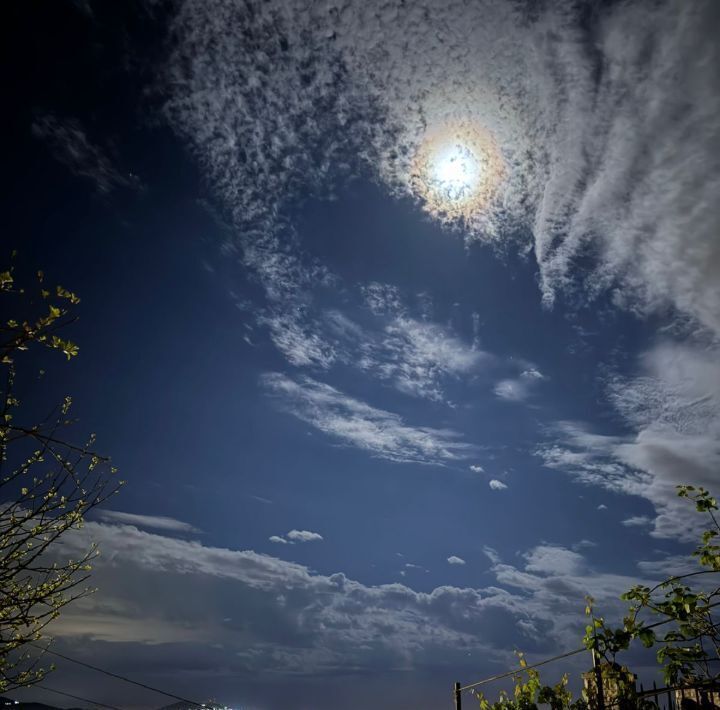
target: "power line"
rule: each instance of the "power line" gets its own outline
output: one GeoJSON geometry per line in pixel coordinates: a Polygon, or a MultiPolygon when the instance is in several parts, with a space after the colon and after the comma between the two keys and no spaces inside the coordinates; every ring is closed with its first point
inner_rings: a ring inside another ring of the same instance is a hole
{"type": "Polygon", "coordinates": [[[51,692],[68,697],[72,699],[91,704],[100,707],[108,708],[110,710],[122,710],[114,706],[103,703],[80,696],[75,695],[39,684],[34,684],[33,687],[39,688],[51,692]]]}
{"type": "MultiPolygon", "coordinates": [[[[486,678],[477,682],[456,688],[457,693],[474,688],[484,684],[510,677],[519,673],[539,667],[546,664],[572,656],[589,650],[585,646],[541,661],[535,664],[524,667],[486,678]]],[[[642,627],[646,629],[655,628],[671,622],[676,621],[676,619],[670,618],[642,627]]],[[[708,609],[720,606],[720,602],[708,605],[708,609]]]]}
{"type": "Polygon", "coordinates": [[[117,679],[166,696],[199,708],[204,707],[203,703],[196,702],[183,697],[132,679],[93,665],[70,657],[66,655],[34,643],[28,644],[42,650],[46,653],[52,654],[65,660],[117,679]]]}
{"type": "Polygon", "coordinates": [[[477,682],[458,688],[457,691],[460,692],[494,681],[509,677],[525,671],[530,670],[554,661],[569,657],[588,650],[584,647],[567,652],[551,658],[546,659],[535,664],[527,666],[483,679],[477,682]]]}

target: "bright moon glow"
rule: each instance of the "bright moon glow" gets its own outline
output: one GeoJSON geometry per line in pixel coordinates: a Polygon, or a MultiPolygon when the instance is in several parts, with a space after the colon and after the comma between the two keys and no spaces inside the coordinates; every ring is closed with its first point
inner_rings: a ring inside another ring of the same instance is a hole
{"type": "Polygon", "coordinates": [[[412,178],[412,190],[422,199],[424,209],[434,216],[446,221],[469,223],[482,211],[488,208],[495,194],[504,174],[502,157],[496,145],[488,133],[475,125],[459,124],[428,133],[419,147],[413,163],[412,178]]]}
{"type": "Polygon", "coordinates": [[[438,190],[444,192],[447,199],[453,202],[462,201],[470,196],[479,182],[480,178],[480,166],[476,158],[466,146],[457,143],[446,148],[432,158],[431,179],[438,190]]]}

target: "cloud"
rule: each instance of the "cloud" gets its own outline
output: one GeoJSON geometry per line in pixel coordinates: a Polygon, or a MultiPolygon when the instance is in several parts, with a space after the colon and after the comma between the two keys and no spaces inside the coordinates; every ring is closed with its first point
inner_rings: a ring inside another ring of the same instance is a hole
{"type": "Polygon", "coordinates": [[[653,521],[651,517],[640,515],[632,516],[622,521],[622,525],[629,527],[644,527],[652,525],[653,521]]]}
{"type": "Polygon", "coordinates": [[[303,543],[317,541],[323,541],[323,536],[317,533],[305,530],[299,530],[293,529],[287,533],[287,539],[293,542],[303,543]]]}
{"type": "Polygon", "coordinates": [[[142,515],[110,510],[101,510],[96,513],[96,516],[105,522],[132,525],[142,528],[148,528],[172,532],[189,533],[198,533],[202,531],[186,522],[184,522],[170,517],[142,515]]]}
{"type": "MultiPolygon", "coordinates": [[[[233,660],[243,672],[313,673],[335,668],[408,667],[424,662],[442,649],[458,648],[460,655],[471,649],[484,649],[503,654],[513,636],[531,646],[549,634],[551,644],[577,639],[577,624],[582,620],[583,596],[589,592],[603,605],[619,608],[618,595],[638,579],[595,572],[580,554],[559,545],[540,544],[524,553],[521,567],[504,564],[495,552],[491,557],[491,571],[497,583],[520,591],[516,593],[494,586],[478,589],[444,586],[422,593],[398,584],[365,585],[340,573],[321,575],[304,566],[251,551],[230,550],[142,531],[134,527],[88,523],[85,529],[67,537],[63,551],[72,554],[94,539],[103,551],[93,572],[101,592],[71,606],[60,618],[55,632],[62,638],[81,637],[88,644],[101,640],[107,643],[133,642],[138,644],[199,643],[211,638],[228,649],[247,650],[249,638],[258,655],[241,652],[233,660]],[[146,594],[149,584],[158,590],[183,588],[184,595],[146,594]],[[535,632],[517,624],[522,619],[532,622],[535,632]],[[492,626],[500,614],[500,628],[492,626]],[[214,604],[205,603],[210,593],[214,604]]],[[[466,562],[453,554],[447,563],[461,566],[466,562]]]]}
{"type": "Polygon", "coordinates": [[[532,367],[522,371],[518,377],[505,379],[498,382],[494,389],[494,393],[500,398],[509,401],[518,402],[523,401],[531,395],[532,389],[537,383],[546,378],[537,369],[532,367]]]}
{"type": "Polygon", "coordinates": [[[720,94],[714,69],[720,59],[716,37],[720,12],[713,0],[616,3],[599,8],[588,23],[584,6],[552,3],[531,11],[520,3],[403,3],[399,1],[309,7],[299,1],[258,3],[250,13],[229,0],[185,0],[173,20],[174,49],[167,66],[167,116],[177,132],[188,141],[242,234],[245,263],[253,266],[270,294],[278,294],[278,284],[297,286],[307,280],[291,247],[279,244],[278,235],[292,232],[287,213],[303,196],[332,196],[340,177],[370,170],[396,195],[414,195],[413,157],[425,134],[459,121],[488,131],[503,157],[505,177],[491,207],[473,216],[464,227],[470,239],[495,240],[501,233],[532,234],[544,300],[550,304],[558,291],[584,284],[586,296],[610,290],[617,302],[647,312],[673,307],[718,333],[720,329],[716,195],[720,186],[720,94]],[[251,44],[236,41],[241,34],[255,38],[251,44]]]}
{"type": "Polygon", "coordinates": [[[597,510],[607,510],[608,508],[608,506],[604,504],[601,504],[597,506],[597,510]]]}
{"type": "Polygon", "coordinates": [[[416,564],[410,563],[405,563],[404,567],[407,569],[411,569],[418,570],[422,571],[426,573],[430,573],[428,572],[431,571],[426,568],[416,564]]]}
{"type": "Polygon", "coordinates": [[[492,490],[497,491],[504,490],[508,488],[506,484],[496,479],[489,480],[489,486],[492,490]]]}
{"type": "Polygon", "coordinates": [[[60,118],[51,114],[36,117],[32,124],[32,132],[35,137],[47,143],[55,158],[64,165],[74,174],[90,179],[99,193],[107,194],[120,187],[137,189],[141,186],[138,177],[130,173],[122,173],[101,147],[91,142],[85,129],[78,120],[71,118],[60,118]]]}
{"type": "Polygon", "coordinates": [[[483,473],[485,469],[481,466],[476,464],[471,464],[469,467],[470,471],[474,472],[475,473],[483,473]]]}
{"type": "Polygon", "coordinates": [[[611,376],[607,381],[608,396],[630,432],[623,435],[594,434],[586,425],[575,422],[557,422],[552,431],[553,442],[541,447],[537,452],[547,467],[566,471],[584,483],[601,486],[614,492],[644,497],[656,508],[651,534],[658,537],[675,537],[689,541],[696,537],[701,518],[690,514],[687,502],[677,498],[674,491],[677,485],[689,483],[714,489],[720,460],[720,362],[716,346],[690,342],[682,345],[672,342],[662,342],[640,356],[636,372],[628,376],[611,376]]]}
{"type": "Polygon", "coordinates": [[[281,544],[287,544],[304,543],[324,540],[323,536],[315,532],[294,529],[287,532],[285,536],[274,535],[268,538],[270,542],[281,544]]]}
{"type": "Polygon", "coordinates": [[[259,315],[258,323],[267,328],[272,342],[292,366],[326,370],[340,364],[360,370],[406,394],[435,401],[445,401],[444,385],[446,381],[468,375],[492,359],[490,355],[465,342],[444,326],[411,316],[408,308],[401,302],[398,290],[386,285],[393,294],[392,300],[388,297],[382,310],[376,305],[372,306],[375,317],[362,326],[337,309],[326,309],[316,312],[308,305],[277,310],[271,315],[259,315]]]}
{"type": "Polygon", "coordinates": [[[408,462],[441,465],[469,458],[477,453],[473,445],[460,441],[460,435],[451,430],[409,426],[398,415],[371,406],[347,395],[328,385],[306,377],[296,381],[280,373],[269,373],[262,377],[262,383],[284,409],[308,424],[343,443],[366,451],[376,457],[398,462],[408,462]]]}
{"type": "MultiPolygon", "coordinates": [[[[666,578],[685,574],[689,574],[701,571],[702,569],[697,558],[686,555],[668,555],[656,560],[643,560],[638,563],[638,567],[641,572],[654,578],[666,578]]],[[[702,582],[702,578],[698,581],[702,582]]]]}
{"type": "MultiPolygon", "coordinates": [[[[603,295],[638,314],[680,315],[716,337],[720,332],[720,246],[716,195],[720,192],[720,94],[718,83],[720,9],[714,0],[646,0],[602,4],[589,18],[584,4],[548,3],[531,10],[521,3],[376,0],[360,3],[308,5],[297,0],[251,3],[252,13],[232,0],[184,0],[172,19],[173,48],[165,66],[166,117],[177,134],[189,145],[239,235],[231,246],[263,287],[268,306],[262,314],[273,341],[292,365],[325,369],[343,361],[352,330],[337,335],[338,318],[322,313],[314,298],[319,289],[340,283],[327,267],[306,252],[293,226],[293,212],[304,199],[335,197],[345,177],[371,175],[396,197],[414,197],[413,155],[427,134],[458,121],[488,132],[504,159],[504,176],[493,204],[461,226],[467,239],[494,242],[528,239],[539,267],[541,296],[549,306],[560,293],[581,302],[603,295]]],[[[539,451],[547,466],[565,470],[584,482],[649,499],[658,511],[652,534],[689,536],[687,517],[673,497],[673,485],[687,481],[713,484],[718,467],[717,346],[656,348],[636,377],[619,377],[610,392],[631,433],[598,435],[583,423],[558,422],[556,438],[539,451]]],[[[406,393],[444,402],[443,378],[465,375],[479,363],[469,348],[442,327],[405,312],[396,288],[370,283],[362,291],[368,310],[383,321],[355,365],[406,393]]],[[[320,384],[303,384],[304,396],[293,394],[295,414],[344,442],[393,460],[449,461],[463,456],[443,432],[429,432],[429,450],[420,446],[419,432],[385,411],[358,411],[358,403],[331,389],[321,395],[333,403],[319,408],[320,384]]],[[[518,401],[527,398],[530,379],[519,376],[497,383],[496,396],[518,401]]]]}
{"type": "MultiPolygon", "coordinates": [[[[596,571],[583,556],[563,546],[544,543],[517,555],[518,565],[505,564],[496,551],[486,548],[492,585],[478,589],[443,585],[422,593],[400,583],[369,585],[340,573],[320,574],[302,565],[248,550],[221,548],[140,530],[134,526],[89,522],[83,530],[73,531],[63,538],[62,555],[76,555],[94,540],[102,551],[93,568],[93,583],[100,591],[67,607],[51,629],[58,650],[132,676],[140,671],[148,682],[167,688],[167,676],[178,675],[174,691],[241,699],[251,683],[258,682],[265,701],[260,706],[276,710],[286,705],[287,693],[271,702],[263,681],[271,679],[297,691],[321,675],[324,688],[339,673],[344,681],[350,668],[357,673],[388,674],[391,682],[409,676],[446,675],[449,669],[484,675],[513,665],[514,658],[507,648],[520,647],[540,657],[578,646],[586,593],[593,596],[606,619],[620,619],[624,607],[618,596],[637,582],[648,584],[665,577],[676,559],[638,561],[638,576],[614,575],[596,571]]],[[[337,706],[339,694],[321,709],[337,706]]]]}
{"type": "Polygon", "coordinates": [[[399,289],[395,286],[388,284],[376,282],[371,282],[362,286],[361,290],[366,304],[373,314],[377,316],[388,315],[395,315],[402,312],[404,309],[401,296],[399,289]]]}
{"type": "Polygon", "coordinates": [[[331,340],[324,337],[321,330],[311,322],[302,320],[297,314],[276,313],[270,317],[260,316],[259,323],[268,327],[271,339],[274,344],[283,354],[291,364],[299,367],[306,366],[313,366],[323,369],[327,369],[336,362],[340,354],[331,340]]]}
{"type": "Polygon", "coordinates": [[[500,557],[498,553],[495,549],[487,545],[482,548],[483,552],[490,561],[494,564],[498,563],[500,561],[500,557]]]}
{"type": "MultiPolygon", "coordinates": [[[[441,586],[429,592],[418,592],[399,584],[366,585],[338,573],[323,576],[297,564],[254,552],[225,549],[141,531],[134,527],[88,523],[85,529],[66,537],[63,553],[74,554],[94,539],[103,551],[92,574],[102,592],[73,604],[54,625],[53,635],[62,640],[76,639],[85,648],[96,648],[107,654],[113,644],[131,644],[142,655],[142,646],[171,649],[186,644],[200,655],[212,644],[219,644],[234,672],[243,676],[252,674],[313,675],[351,668],[405,670],[430,665],[457,665],[471,651],[496,654],[505,659],[507,638],[523,640],[526,647],[538,644],[518,622],[545,613],[540,609],[528,609],[524,598],[495,587],[476,589],[441,586]]],[[[552,635],[552,624],[547,616],[535,620],[552,635]]],[[[447,562],[457,565],[465,563],[454,555],[447,562]]]]}
{"type": "Polygon", "coordinates": [[[583,556],[576,551],[557,545],[542,544],[534,548],[525,555],[526,562],[525,571],[545,575],[580,575],[585,567],[583,556]]]}
{"type": "Polygon", "coordinates": [[[382,335],[373,343],[366,343],[359,366],[382,379],[390,379],[396,388],[404,393],[442,402],[445,398],[441,385],[443,378],[456,377],[470,373],[484,360],[490,357],[466,344],[437,324],[421,321],[402,315],[396,315],[385,327],[382,335]]]}

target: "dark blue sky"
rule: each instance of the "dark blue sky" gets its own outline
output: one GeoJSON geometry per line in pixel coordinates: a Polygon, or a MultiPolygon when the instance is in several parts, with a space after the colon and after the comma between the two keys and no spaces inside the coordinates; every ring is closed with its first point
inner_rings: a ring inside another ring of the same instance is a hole
{"type": "MultiPolygon", "coordinates": [[[[55,632],[58,646],[70,654],[185,695],[251,708],[443,707],[452,680],[471,680],[511,665],[514,648],[548,656],[580,644],[584,593],[592,593],[610,616],[619,611],[618,596],[636,580],[657,577],[664,557],[689,550],[686,513],[671,500],[675,482],[714,482],[719,412],[713,279],[694,260],[673,262],[672,210],[679,210],[695,174],[677,173],[666,213],[647,216],[636,188],[659,178],[653,165],[634,160],[634,182],[622,192],[617,141],[593,144],[600,132],[573,97],[591,89],[600,103],[635,69],[661,102],[671,90],[656,78],[657,56],[637,65],[614,55],[624,13],[645,13],[653,43],[667,30],[649,3],[598,7],[590,14],[485,10],[513,45],[549,22],[557,33],[553,72],[522,58],[547,85],[536,115],[523,115],[524,89],[513,93],[514,69],[491,66],[477,86],[460,69],[483,52],[457,29],[475,20],[453,4],[446,12],[458,57],[429,43],[423,22],[387,31],[385,56],[366,44],[382,8],[295,26],[302,2],[276,12],[226,0],[208,9],[189,0],[171,11],[149,2],[110,8],[83,2],[13,8],[7,60],[12,100],[5,140],[4,249],[18,249],[18,272],[43,270],[82,297],[72,334],[81,354],[69,364],[60,361],[27,394],[29,407],[71,392],[83,427],[95,431],[128,482],[120,495],[86,527],[104,551],[95,573],[99,592],[64,615],[55,632]],[[440,123],[446,103],[493,134],[504,159],[502,189],[464,223],[431,216],[388,155],[409,150],[418,138],[408,126],[440,123]],[[621,68],[600,77],[567,49],[576,33],[621,68]],[[432,69],[421,93],[424,47],[456,80],[451,98],[437,102],[432,69]],[[488,112],[495,95],[505,97],[516,125],[488,112]],[[604,181],[616,168],[616,193],[607,196],[604,181]],[[572,162],[579,144],[588,164],[572,162]],[[584,76],[573,83],[559,69],[584,76]],[[632,236],[643,219],[645,238],[632,236]]],[[[158,699],[64,665],[52,677],[53,686],[124,706],[153,707],[158,699]]],[[[646,137],[634,125],[621,135],[633,151],[646,137]]],[[[698,195],[698,240],[710,220],[698,195]]],[[[716,181],[713,164],[695,170],[716,181]]],[[[681,46],[678,61],[696,60],[681,46]]]]}

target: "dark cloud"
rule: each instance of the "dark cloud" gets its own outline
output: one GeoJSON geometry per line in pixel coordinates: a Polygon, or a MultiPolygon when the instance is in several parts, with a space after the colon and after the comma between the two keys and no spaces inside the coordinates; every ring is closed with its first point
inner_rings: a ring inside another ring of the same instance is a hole
{"type": "MultiPolygon", "coordinates": [[[[540,654],[578,645],[578,630],[582,625],[582,594],[591,592],[610,615],[617,606],[617,595],[631,584],[631,578],[594,572],[580,554],[560,546],[544,545],[529,550],[520,568],[494,559],[490,574],[512,591],[491,586],[479,589],[441,586],[423,593],[401,584],[367,585],[338,573],[321,575],[302,565],[255,552],[219,548],[142,531],[132,526],[91,523],[65,541],[64,553],[72,553],[93,539],[102,551],[92,577],[100,592],[68,607],[52,628],[62,652],[195,698],[198,688],[209,689],[231,703],[258,701],[258,707],[279,708],[287,705],[263,689],[270,683],[302,689],[305,702],[317,679],[387,677],[388,684],[427,673],[437,680],[452,673],[479,674],[513,664],[512,647],[540,654]]],[[[317,707],[332,708],[336,697],[318,703],[317,707]]],[[[72,669],[63,666],[63,680],[72,679],[72,669]]],[[[342,692],[352,706],[352,693],[342,692]]]]}

